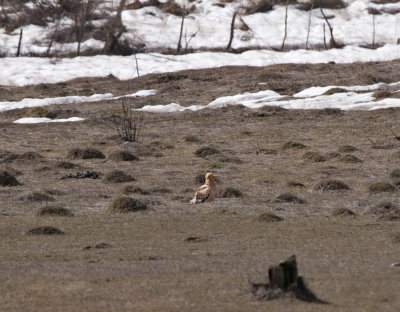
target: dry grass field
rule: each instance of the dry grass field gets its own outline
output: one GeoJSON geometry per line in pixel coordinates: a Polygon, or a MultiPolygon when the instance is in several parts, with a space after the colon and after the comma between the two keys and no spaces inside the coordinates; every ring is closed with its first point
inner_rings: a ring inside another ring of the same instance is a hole
{"type": "MultiPolygon", "coordinates": [[[[139,142],[122,142],[115,131],[102,122],[100,117],[121,113],[120,101],[99,102],[0,112],[0,310],[5,311],[397,311],[399,306],[400,268],[389,265],[400,261],[400,204],[398,188],[400,181],[400,109],[390,109],[367,112],[328,110],[292,111],[266,107],[256,111],[237,106],[220,109],[172,114],[145,114],[139,142]],[[307,303],[292,298],[264,301],[256,299],[251,292],[251,282],[266,282],[268,266],[277,264],[293,254],[297,256],[300,273],[311,290],[328,304],[307,303]],[[188,205],[205,172],[214,172],[220,196],[213,202],[201,205],[188,205]],[[16,118],[37,116],[84,117],[87,121],[75,123],[21,125],[10,123],[16,118]],[[121,197],[130,197],[141,203],[139,211],[119,213],[114,201],[121,197]],[[9,186],[11,179],[15,178],[20,185],[9,186]],[[86,159],[85,153],[99,157],[86,159]]],[[[217,97],[267,89],[290,95],[312,85],[350,85],[400,81],[400,62],[366,64],[286,65],[257,68],[235,67],[146,76],[123,82],[110,77],[99,79],[79,79],[65,83],[18,88],[0,87],[0,101],[96,93],[128,94],[143,89],[157,89],[157,95],[131,100],[134,107],[175,102],[183,105],[206,104],[217,97]]]]}

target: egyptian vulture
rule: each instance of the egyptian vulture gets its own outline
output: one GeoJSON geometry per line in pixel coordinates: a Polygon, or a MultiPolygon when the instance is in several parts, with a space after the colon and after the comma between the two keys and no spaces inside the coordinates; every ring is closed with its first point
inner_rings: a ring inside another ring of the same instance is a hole
{"type": "Polygon", "coordinates": [[[205,184],[198,188],[193,199],[190,202],[190,204],[193,204],[206,202],[210,202],[214,200],[216,196],[216,187],[213,173],[207,173],[205,177],[205,184]]]}

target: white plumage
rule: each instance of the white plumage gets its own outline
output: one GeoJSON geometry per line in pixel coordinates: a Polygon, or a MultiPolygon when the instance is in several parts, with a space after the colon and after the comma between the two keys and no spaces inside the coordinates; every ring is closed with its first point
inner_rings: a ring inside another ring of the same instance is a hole
{"type": "Polygon", "coordinates": [[[205,177],[205,184],[198,188],[193,199],[189,203],[194,204],[206,202],[210,202],[214,200],[216,196],[216,187],[213,173],[207,173],[205,177]]]}

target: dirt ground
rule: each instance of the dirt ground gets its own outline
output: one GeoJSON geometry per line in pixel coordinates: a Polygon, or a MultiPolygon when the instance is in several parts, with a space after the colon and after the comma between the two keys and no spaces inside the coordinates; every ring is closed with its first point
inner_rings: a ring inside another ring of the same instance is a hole
{"type": "MultiPolygon", "coordinates": [[[[400,261],[400,204],[398,187],[400,181],[400,109],[387,109],[368,112],[328,110],[292,111],[267,107],[256,111],[239,106],[173,114],[145,114],[138,143],[122,142],[115,131],[104,122],[104,117],[121,112],[121,102],[115,100],[0,112],[0,173],[6,171],[15,177],[21,185],[0,187],[0,310],[5,311],[397,311],[399,306],[400,268],[390,265],[400,261]],[[294,299],[259,300],[251,292],[251,282],[266,282],[269,265],[274,265],[295,253],[300,271],[308,287],[327,304],[308,303],[294,299]],[[206,172],[214,172],[220,194],[214,202],[198,205],[187,204],[206,172]],[[11,123],[18,117],[63,117],[80,116],[88,119],[75,123],[22,125],[11,123]],[[132,197],[146,204],[149,209],[128,213],[110,212],[111,202],[122,196],[132,197]],[[95,148],[105,154],[104,158],[84,159],[74,157],[73,148],[95,148]],[[29,235],[27,231],[42,226],[53,226],[65,235],[29,235]],[[73,216],[41,216],[38,211],[51,207],[66,208],[73,216]],[[117,183],[109,177],[117,169],[135,180],[117,183]],[[116,157],[121,150],[137,156],[137,160],[123,161],[116,157]],[[95,172],[99,178],[76,179],[77,172],[95,172]],[[267,213],[282,217],[277,221],[267,213]],[[331,190],[339,185],[344,189],[331,190]]],[[[289,95],[314,85],[350,85],[400,81],[400,62],[360,64],[279,65],[260,68],[234,67],[144,76],[130,81],[119,81],[112,77],[79,79],[64,83],[16,88],[0,87],[0,101],[16,101],[29,97],[33,98],[100,93],[126,94],[145,89],[157,89],[156,96],[132,99],[132,107],[155,104],[205,105],[220,96],[270,89],[289,95]]]]}

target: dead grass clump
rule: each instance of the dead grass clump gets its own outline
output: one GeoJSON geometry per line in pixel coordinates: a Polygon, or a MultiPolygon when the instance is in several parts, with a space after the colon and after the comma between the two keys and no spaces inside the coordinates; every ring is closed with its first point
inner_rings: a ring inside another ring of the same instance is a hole
{"type": "Polygon", "coordinates": [[[196,156],[204,158],[205,157],[212,155],[220,154],[220,151],[217,149],[213,147],[208,146],[204,146],[196,150],[194,153],[196,156]]]}
{"type": "Polygon", "coordinates": [[[338,152],[341,153],[349,153],[358,151],[359,150],[355,147],[350,145],[343,145],[338,148],[338,152]]]}
{"type": "Polygon", "coordinates": [[[349,92],[345,89],[341,88],[330,88],[330,89],[323,93],[322,95],[330,95],[338,93],[340,93],[349,92]]]}
{"type": "Polygon", "coordinates": [[[55,199],[51,196],[45,193],[39,192],[33,192],[21,198],[24,200],[32,202],[46,202],[55,201],[55,199]]]}
{"type": "Polygon", "coordinates": [[[48,226],[42,226],[44,227],[39,227],[31,229],[26,232],[27,235],[62,235],[66,234],[62,231],[54,227],[48,226]]]}
{"type": "Polygon", "coordinates": [[[2,162],[25,161],[29,161],[31,162],[35,161],[42,160],[45,158],[43,156],[35,152],[30,151],[22,154],[18,154],[7,152],[6,152],[2,154],[3,156],[2,162]]]}
{"type": "Polygon", "coordinates": [[[306,202],[304,199],[300,198],[297,196],[290,193],[285,193],[280,195],[273,200],[274,203],[285,203],[302,204],[306,204],[306,202]]]}
{"type": "Polygon", "coordinates": [[[336,216],[353,217],[357,215],[351,210],[347,208],[337,208],[332,212],[332,216],[336,216]]]}
{"type": "Polygon", "coordinates": [[[78,168],[79,166],[71,162],[63,161],[56,163],[56,167],[62,169],[71,169],[78,168]]]}
{"type": "Polygon", "coordinates": [[[190,13],[194,11],[196,8],[195,4],[190,7],[186,8],[187,7],[182,7],[173,0],[169,0],[163,4],[162,8],[163,12],[178,16],[185,16],[190,13]]]}
{"type": "Polygon", "coordinates": [[[67,217],[73,216],[73,213],[69,210],[63,207],[55,206],[47,206],[41,208],[38,213],[38,216],[69,216],[67,217]]]}
{"type": "Polygon", "coordinates": [[[328,191],[345,190],[349,190],[350,188],[343,182],[339,180],[324,180],[315,185],[314,188],[315,191],[328,191]]]}
{"type": "Polygon", "coordinates": [[[132,161],[139,160],[139,158],[128,151],[116,151],[109,155],[109,159],[113,160],[114,161],[132,161]]]}
{"type": "Polygon", "coordinates": [[[231,187],[226,187],[222,192],[222,197],[225,198],[234,198],[243,197],[244,195],[241,191],[235,188],[231,187]]]}
{"type": "Polygon", "coordinates": [[[390,174],[390,178],[395,179],[396,179],[400,178],[400,169],[394,169],[390,174]]]}
{"type": "Polygon", "coordinates": [[[382,215],[378,217],[378,220],[385,221],[395,221],[400,220],[400,210],[395,210],[395,211],[388,213],[382,215]]]}
{"type": "Polygon", "coordinates": [[[104,159],[105,157],[105,155],[100,151],[94,148],[75,148],[68,151],[68,156],[69,158],[78,159],[104,159]]]}
{"type": "Polygon", "coordinates": [[[27,110],[24,115],[26,117],[42,117],[49,118],[53,119],[57,117],[57,113],[53,111],[51,111],[43,107],[34,107],[27,110]]]}
{"type": "Polygon", "coordinates": [[[304,184],[299,182],[293,181],[289,181],[288,183],[287,181],[287,186],[289,187],[304,188],[305,186],[304,184]]]}
{"type": "Polygon", "coordinates": [[[312,9],[320,9],[318,8],[327,9],[342,9],[346,7],[347,7],[347,3],[342,0],[315,0],[306,3],[302,3],[296,7],[300,10],[307,11],[308,11],[312,9]]]}
{"type": "Polygon", "coordinates": [[[306,153],[302,156],[302,159],[315,162],[325,162],[326,160],[326,158],[322,155],[316,152],[311,151],[306,153]]]}
{"type": "Polygon", "coordinates": [[[169,189],[165,188],[160,187],[162,188],[155,188],[151,189],[151,193],[166,194],[170,194],[173,192],[169,189]]]}
{"type": "Polygon", "coordinates": [[[273,0],[259,0],[254,3],[250,4],[249,6],[245,8],[245,14],[252,15],[250,14],[260,13],[264,13],[272,10],[273,8],[273,0]]]}
{"type": "Polygon", "coordinates": [[[109,209],[110,212],[120,213],[137,212],[135,211],[145,210],[148,208],[147,204],[137,199],[136,199],[129,197],[121,197],[117,198],[110,204],[109,209]]]}
{"type": "Polygon", "coordinates": [[[341,162],[350,163],[359,163],[363,161],[361,160],[355,156],[354,155],[346,154],[347,155],[343,155],[340,159],[341,162]]]}
{"type": "Polygon", "coordinates": [[[284,219],[281,217],[276,215],[276,214],[268,212],[264,213],[263,213],[256,218],[255,221],[264,222],[268,223],[275,222],[283,221],[284,219]]]}
{"type": "Polygon", "coordinates": [[[0,170],[0,186],[4,187],[9,186],[20,186],[21,184],[15,177],[15,176],[10,173],[9,172],[4,170],[0,170]]]}
{"type": "Polygon", "coordinates": [[[370,208],[366,213],[368,214],[379,215],[390,213],[394,212],[394,211],[398,210],[398,207],[394,204],[390,202],[386,201],[384,202],[382,202],[375,206],[370,208]]]}
{"type": "Polygon", "coordinates": [[[118,170],[114,170],[114,171],[107,173],[104,178],[105,182],[112,183],[122,183],[135,181],[137,180],[130,175],[125,173],[125,172],[118,170]]]}
{"type": "Polygon", "coordinates": [[[189,135],[184,138],[186,142],[195,143],[202,141],[196,136],[192,135],[189,135]]]}
{"type": "Polygon", "coordinates": [[[290,141],[288,142],[283,145],[283,149],[301,149],[306,148],[306,145],[303,144],[298,142],[290,141]]]}
{"type": "Polygon", "coordinates": [[[122,189],[122,193],[125,195],[136,194],[145,195],[149,195],[150,193],[149,191],[145,190],[138,186],[134,185],[127,185],[122,189]]]}
{"type": "Polygon", "coordinates": [[[392,93],[390,91],[386,90],[379,90],[375,92],[372,95],[374,98],[378,100],[378,99],[382,99],[391,97],[392,93]]]}
{"type": "Polygon", "coordinates": [[[372,184],[367,188],[367,192],[375,194],[375,193],[388,192],[393,192],[397,190],[397,189],[393,184],[386,182],[379,182],[372,184]]]}

